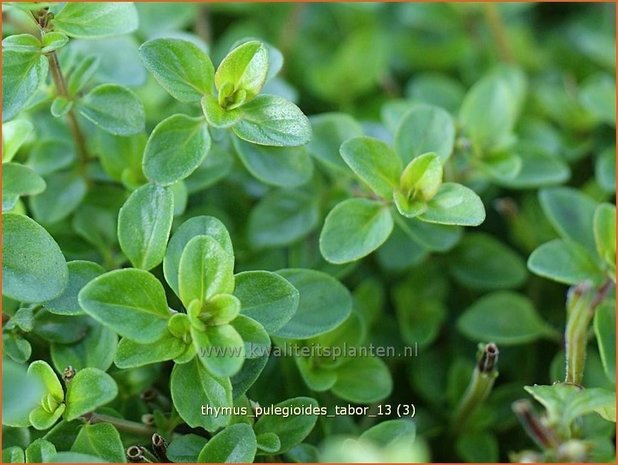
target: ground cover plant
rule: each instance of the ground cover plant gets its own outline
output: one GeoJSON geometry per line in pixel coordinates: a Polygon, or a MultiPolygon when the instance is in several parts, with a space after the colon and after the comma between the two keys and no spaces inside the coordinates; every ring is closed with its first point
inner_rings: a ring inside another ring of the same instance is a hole
{"type": "Polygon", "coordinates": [[[615,462],[615,259],[616,253],[615,162],[615,6],[611,4],[457,4],[25,3],[3,3],[2,80],[2,438],[3,462],[505,462],[615,462]]]}

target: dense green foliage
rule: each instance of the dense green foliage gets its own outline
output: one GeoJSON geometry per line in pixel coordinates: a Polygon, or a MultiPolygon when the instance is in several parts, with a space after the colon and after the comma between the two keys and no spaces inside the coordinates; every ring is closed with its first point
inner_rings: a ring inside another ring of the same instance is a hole
{"type": "Polygon", "coordinates": [[[3,462],[219,462],[614,461],[616,356],[615,6],[608,4],[345,4],[17,3],[3,5],[2,90],[3,462]]]}

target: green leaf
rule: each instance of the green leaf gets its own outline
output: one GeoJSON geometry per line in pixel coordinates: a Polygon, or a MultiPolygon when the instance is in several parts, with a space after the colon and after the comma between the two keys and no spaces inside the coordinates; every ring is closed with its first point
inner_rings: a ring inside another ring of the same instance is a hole
{"type": "Polygon", "coordinates": [[[395,134],[401,122],[410,110],[415,107],[415,103],[408,100],[400,99],[388,100],[381,108],[380,113],[381,119],[389,134],[391,140],[394,133],[395,134]]]}
{"type": "Polygon", "coordinates": [[[479,170],[488,176],[490,180],[498,184],[506,184],[519,175],[522,167],[522,159],[518,154],[510,151],[500,151],[502,152],[492,153],[490,157],[485,158],[479,162],[479,170]]]}
{"type": "Polygon", "coordinates": [[[10,331],[16,328],[18,328],[25,332],[29,332],[32,331],[34,324],[34,312],[32,306],[25,307],[21,307],[10,317],[10,321],[7,321],[4,327],[5,330],[10,331]]]}
{"type": "Polygon", "coordinates": [[[187,343],[191,341],[186,337],[189,335],[192,322],[192,318],[187,315],[187,313],[174,313],[169,319],[167,325],[169,331],[174,337],[185,340],[187,343]]]}
{"type": "Polygon", "coordinates": [[[114,332],[104,326],[93,321],[90,321],[85,335],[76,342],[69,344],[51,343],[51,356],[54,366],[59,373],[70,365],[76,370],[80,370],[89,367],[97,368],[101,370],[106,371],[111,365],[117,350],[118,338],[114,332]]]}
{"type": "Polygon", "coordinates": [[[240,138],[248,142],[260,145],[275,146],[298,146],[306,144],[311,139],[311,127],[308,119],[296,105],[281,97],[270,95],[260,95],[250,102],[242,106],[243,119],[232,127],[232,131],[240,138]]]}
{"type": "Polygon", "coordinates": [[[2,294],[22,302],[43,302],[59,296],[64,290],[68,283],[68,269],[63,255],[58,245],[45,229],[33,220],[25,216],[14,214],[8,214],[2,213],[3,236],[2,257],[2,294]]]}
{"type": "Polygon", "coordinates": [[[196,462],[203,463],[252,463],[254,459],[257,449],[257,444],[255,434],[250,425],[243,423],[230,425],[210,439],[200,452],[196,462]]]}
{"type": "Polygon", "coordinates": [[[485,219],[485,210],[482,202],[479,196],[472,190],[462,185],[454,183],[444,183],[440,187],[436,195],[428,203],[427,211],[421,214],[418,218],[423,221],[433,223],[449,225],[476,226],[480,225],[485,219]]]}
{"type": "Polygon", "coordinates": [[[28,375],[29,375],[37,379],[45,387],[45,394],[51,395],[57,403],[61,403],[64,399],[64,391],[61,384],[53,370],[45,361],[37,360],[30,364],[28,368],[28,375]]]}
{"type": "Polygon", "coordinates": [[[145,114],[143,105],[137,96],[129,88],[114,84],[104,84],[96,87],[78,101],[76,107],[80,114],[102,129],[114,135],[128,136],[142,132],[145,126],[145,114]]]}
{"type": "Polygon", "coordinates": [[[249,41],[229,52],[220,64],[215,74],[215,84],[219,93],[218,100],[221,107],[232,109],[251,101],[259,94],[266,80],[268,72],[268,51],[259,41],[249,41]]]}
{"type": "MultiPolygon", "coordinates": [[[[41,398],[46,392],[44,383],[37,377],[28,373],[23,365],[14,362],[5,358],[2,364],[2,395],[3,409],[2,422],[3,426],[24,427],[29,426],[29,412],[40,405],[41,398]]],[[[4,445],[8,447],[8,427],[3,434],[4,445]]],[[[3,347],[6,355],[7,349],[5,344],[3,347]]]]}
{"type": "MultiPolygon", "coordinates": [[[[331,348],[334,352],[338,347],[341,353],[345,353],[349,347],[356,347],[363,343],[367,335],[366,327],[364,319],[357,311],[353,311],[350,315],[344,322],[334,329],[311,340],[308,343],[331,348]]],[[[340,357],[332,356],[329,360],[326,356],[316,362],[323,366],[332,368],[340,365],[346,360],[340,357]]]]}
{"type": "Polygon", "coordinates": [[[201,165],[184,181],[189,195],[203,190],[215,184],[219,181],[227,176],[230,172],[234,161],[230,152],[218,146],[211,146],[208,156],[204,159],[201,165]]]}
{"type": "Polygon", "coordinates": [[[605,203],[598,206],[595,212],[593,228],[597,250],[599,255],[605,262],[615,278],[615,270],[616,266],[615,262],[616,252],[616,207],[611,204],[605,203]]]}
{"type": "Polygon", "coordinates": [[[63,293],[54,299],[48,301],[43,304],[50,312],[63,315],[74,315],[85,314],[79,305],[78,299],[78,295],[82,288],[89,282],[106,271],[98,264],[93,262],[77,260],[78,261],[67,262],[69,275],[68,280],[68,284],[63,293]]]}
{"type": "Polygon", "coordinates": [[[424,104],[415,105],[404,116],[397,129],[394,140],[395,149],[405,164],[424,153],[433,152],[437,154],[442,164],[449,158],[453,150],[455,138],[455,128],[453,120],[449,113],[438,107],[424,104]]]}
{"type": "Polygon", "coordinates": [[[517,253],[492,236],[484,233],[467,233],[458,245],[453,254],[453,259],[449,261],[449,271],[460,283],[473,289],[487,290],[518,287],[524,282],[527,276],[525,263],[517,253]]]}
{"type": "Polygon", "coordinates": [[[24,363],[28,361],[32,353],[32,348],[30,343],[25,339],[16,334],[4,334],[2,340],[4,353],[12,360],[18,363],[24,363]]]}
{"type": "Polygon", "coordinates": [[[462,235],[462,228],[438,224],[426,223],[417,219],[409,219],[395,214],[394,219],[401,230],[414,242],[425,249],[442,252],[449,250],[459,241],[462,235]]]}
{"type": "Polygon", "coordinates": [[[83,59],[70,74],[68,78],[67,89],[69,95],[76,96],[92,78],[99,67],[100,63],[99,57],[91,55],[83,59]]]}
{"type": "Polygon", "coordinates": [[[352,310],[352,298],[349,292],[339,281],[327,274],[316,270],[300,269],[287,269],[277,272],[294,286],[300,292],[300,299],[297,312],[287,324],[273,334],[279,337],[293,339],[307,339],[330,331],[346,320],[352,310]]]}
{"type": "Polygon", "coordinates": [[[60,404],[53,412],[49,412],[41,407],[38,407],[30,412],[29,417],[29,421],[32,427],[38,430],[46,430],[50,428],[55,424],[65,411],[65,404],[60,404]]]}
{"type": "Polygon", "coordinates": [[[268,454],[276,453],[281,447],[281,442],[279,436],[273,433],[263,433],[256,437],[257,443],[257,447],[260,452],[265,452],[268,454]]]}
{"type": "Polygon", "coordinates": [[[457,452],[460,457],[467,462],[486,463],[493,463],[499,461],[499,452],[498,443],[495,436],[490,433],[485,433],[472,432],[462,434],[457,440],[455,446],[457,452]]]}
{"type": "Polygon", "coordinates": [[[96,456],[74,452],[58,452],[50,461],[50,463],[105,463],[105,461],[96,456]]]}
{"type": "Polygon", "coordinates": [[[40,51],[44,54],[52,52],[57,50],[65,46],[69,42],[69,38],[64,34],[60,32],[51,31],[46,33],[42,38],[42,43],[43,47],[40,51]]]}
{"type": "Polygon", "coordinates": [[[49,462],[52,457],[56,455],[56,448],[53,443],[42,438],[38,438],[29,445],[25,451],[25,455],[26,463],[45,463],[49,462]]]}
{"type": "Polygon", "coordinates": [[[544,212],[550,223],[562,238],[571,240],[586,248],[594,256],[596,249],[593,231],[593,221],[597,203],[589,197],[573,188],[562,187],[544,189],[539,192],[539,199],[544,212]]]}
{"type": "Polygon", "coordinates": [[[157,81],[168,93],[181,102],[190,103],[200,101],[203,95],[212,93],[214,78],[214,68],[210,59],[203,50],[193,43],[186,40],[171,38],[158,38],[146,42],[140,46],[139,51],[140,56],[145,66],[154,76],[157,81]]]}
{"type": "Polygon", "coordinates": [[[244,343],[245,360],[240,371],[231,378],[234,399],[238,399],[241,396],[251,387],[261,374],[269,359],[271,346],[271,340],[267,333],[260,323],[250,318],[240,314],[231,324],[240,335],[244,343]]]}
{"type": "Polygon", "coordinates": [[[206,317],[204,321],[211,326],[216,326],[228,324],[239,315],[241,304],[238,298],[230,294],[216,294],[202,307],[202,314],[206,317]]]}
{"type": "Polygon", "coordinates": [[[533,251],[528,260],[528,268],[534,273],[552,280],[566,284],[577,284],[588,279],[595,281],[601,281],[603,277],[601,271],[596,263],[592,259],[585,249],[576,243],[560,239],[556,239],[542,245],[533,251]]]}
{"type": "Polygon", "coordinates": [[[361,404],[369,404],[383,400],[389,396],[393,387],[393,382],[389,371],[386,365],[380,358],[374,357],[361,357],[357,358],[352,358],[341,366],[337,368],[337,380],[331,391],[339,397],[348,401],[361,404]]]}
{"type": "Polygon", "coordinates": [[[364,440],[368,440],[381,447],[387,447],[392,444],[402,441],[406,441],[410,443],[414,442],[416,435],[416,426],[414,422],[406,419],[397,419],[393,420],[386,420],[368,429],[361,434],[359,439],[364,440]]]}
{"type": "Polygon", "coordinates": [[[202,427],[208,431],[212,432],[228,424],[230,419],[230,415],[202,415],[201,405],[213,407],[232,407],[232,391],[231,384],[228,378],[217,378],[208,373],[199,361],[196,359],[190,362],[182,364],[175,364],[172,371],[170,389],[173,403],[181,418],[191,427],[202,427]]]}
{"type": "Polygon", "coordinates": [[[355,137],[344,142],[341,146],[339,151],[342,157],[347,164],[354,172],[359,177],[377,194],[385,199],[391,199],[393,190],[397,187],[402,169],[402,165],[400,160],[394,151],[385,142],[369,137],[355,137]]]}
{"type": "Polygon", "coordinates": [[[74,150],[71,144],[66,141],[51,139],[42,140],[32,147],[28,161],[28,164],[34,171],[43,176],[53,173],[70,165],[75,158],[74,150]]]}
{"type": "Polygon", "coordinates": [[[615,301],[610,300],[603,303],[596,308],[594,319],[594,329],[604,370],[608,378],[614,383],[616,379],[616,322],[615,301]]]}
{"type": "Polygon", "coordinates": [[[8,162],[2,164],[2,189],[3,211],[12,208],[17,200],[20,196],[37,194],[45,190],[46,184],[44,180],[39,175],[29,168],[20,164],[8,162]]]}
{"type": "Polygon", "coordinates": [[[452,112],[459,108],[465,93],[464,87],[458,80],[443,73],[430,72],[418,73],[406,86],[406,95],[409,99],[438,106],[452,112]]]}
{"type": "Polygon", "coordinates": [[[134,269],[121,269],[106,273],[89,282],[80,292],[78,298],[80,305],[91,317],[115,331],[120,335],[139,343],[151,343],[159,339],[167,330],[167,321],[170,316],[170,311],[167,305],[164,288],[156,278],[146,271],[134,269]]]}
{"type": "Polygon", "coordinates": [[[185,307],[188,308],[190,303],[195,299],[203,303],[217,294],[234,292],[234,277],[233,273],[234,257],[229,255],[221,246],[217,240],[210,236],[196,236],[188,242],[181,256],[178,268],[179,295],[185,307]]]}
{"type": "Polygon", "coordinates": [[[65,116],[73,107],[73,102],[62,96],[57,96],[53,101],[50,110],[52,115],[57,118],[65,116]]]}
{"type": "Polygon", "coordinates": [[[229,377],[235,375],[240,369],[244,360],[244,342],[234,327],[228,324],[224,324],[219,326],[207,326],[203,331],[192,327],[191,332],[194,345],[199,359],[210,373],[217,377],[229,377]]]}
{"type": "Polygon", "coordinates": [[[173,115],[159,123],[152,132],[146,145],[143,161],[144,175],[152,182],[162,185],[169,185],[187,177],[200,165],[210,149],[211,139],[207,127],[201,118],[193,118],[183,115],[173,115]]]}
{"type": "Polygon", "coordinates": [[[430,201],[437,193],[442,183],[443,170],[439,157],[434,153],[427,153],[413,159],[402,172],[398,189],[394,194],[395,203],[400,213],[406,217],[413,218],[426,211],[428,207],[426,202],[430,201]]]}
{"type": "Polygon", "coordinates": [[[437,338],[448,313],[445,302],[446,286],[442,271],[434,267],[422,267],[409,273],[407,279],[393,289],[392,296],[400,332],[404,342],[412,346],[418,345],[422,347],[427,345],[437,338]],[[414,301],[414,305],[409,304],[414,301]]]}
{"type": "Polygon", "coordinates": [[[268,357],[271,346],[271,340],[262,324],[256,320],[244,315],[240,315],[232,321],[231,324],[241,337],[244,342],[244,350],[246,359],[256,359],[261,358],[265,355],[268,357]]]}
{"type": "Polygon", "coordinates": [[[97,408],[110,402],[118,396],[118,388],[113,378],[106,373],[96,368],[86,368],[79,371],[71,381],[68,386],[66,396],[66,409],[64,415],[65,420],[70,421],[96,409],[97,408]]]}
{"type": "MultiPolygon", "coordinates": [[[[280,449],[274,453],[278,454],[286,452],[303,441],[310,433],[313,429],[317,421],[317,415],[314,413],[304,413],[299,415],[291,414],[286,418],[276,415],[262,415],[253,427],[257,436],[267,433],[274,433],[280,438],[280,449]]],[[[279,407],[288,409],[303,408],[313,412],[318,409],[318,402],[314,399],[307,397],[296,397],[284,401],[275,405],[275,408],[279,407]]]]}
{"type": "Polygon", "coordinates": [[[28,139],[34,130],[34,127],[30,121],[23,119],[6,122],[2,124],[2,162],[6,163],[11,161],[19,149],[28,139]]]}
{"type": "Polygon", "coordinates": [[[73,315],[69,316],[50,313],[47,309],[41,308],[35,315],[33,333],[49,342],[55,342],[65,344],[70,344],[78,341],[83,338],[87,330],[89,317],[86,315],[73,315]]]}
{"type": "Polygon", "coordinates": [[[163,259],[166,251],[166,247],[173,219],[173,199],[172,192],[166,188],[151,184],[146,184],[133,192],[119,211],[118,222],[118,238],[122,250],[135,267],[149,270],[158,265],[163,259]]]}
{"type": "Polygon", "coordinates": [[[459,121],[464,131],[471,139],[476,152],[483,156],[496,149],[501,148],[508,143],[514,125],[516,121],[517,111],[516,100],[508,83],[504,78],[497,73],[493,73],[483,78],[474,85],[465,96],[459,112],[459,121]]]}
{"type": "Polygon", "coordinates": [[[286,325],[296,312],[299,304],[299,292],[292,284],[278,274],[265,271],[248,271],[237,274],[235,278],[236,284],[234,295],[241,301],[241,313],[259,322],[268,333],[274,333],[286,325]]]}
{"type": "Polygon", "coordinates": [[[187,343],[167,332],[160,338],[152,343],[144,344],[138,343],[126,338],[120,340],[114,362],[117,367],[122,369],[133,368],[174,359],[182,355],[187,349],[187,343]]]}
{"type": "Polygon", "coordinates": [[[319,239],[320,251],[327,261],[338,264],[351,262],[363,258],[378,248],[387,240],[393,229],[393,218],[388,208],[381,203],[367,199],[353,198],[344,201],[335,206],[327,216],[319,239]]]}
{"type": "Polygon", "coordinates": [[[520,149],[516,147],[516,153],[521,165],[518,170],[513,170],[512,166],[506,169],[511,173],[516,173],[514,176],[504,177],[495,180],[497,184],[507,187],[519,189],[525,189],[541,187],[563,183],[569,179],[571,172],[569,166],[557,156],[549,154],[543,150],[536,149],[532,147],[524,146],[520,149]]]}
{"type": "MultiPolygon", "coordinates": [[[[391,43],[387,41],[387,37],[381,33],[377,23],[361,21],[357,23],[357,27],[349,30],[345,40],[340,41],[334,37],[325,44],[324,54],[315,55],[308,49],[307,61],[308,66],[302,68],[304,81],[310,88],[306,90],[320,99],[330,102],[336,107],[344,107],[350,102],[362,101],[364,97],[372,93],[378,86],[381,78],[388,69],[388,50],[391,43]],[[371,62],[371,66],[366,65],[371,62]]],[[[319,32],[320,41],[330,36],[329,27],[319,32]]],[[[365,11],[368,16],[378,14],[365,11]]]]}
{"type": "Polygon", "coordinates": [[[320,219],[319,203],[316,197],[307,192],[295,190],[278,190],[268,194],[251,210],[248,220],[248,239],[254,248],[270,248],[287,245],[302,239],[316,227],[320,219]]]}
{"type": "Polygon", "coordinates": [[[242,162],[251,174],[264,183],[280,187],[294,187],[307,183],[313,174],[313,164],[309,154],[304,147],[269,147],[256,145],[235,139],[234,146],[242,162]]]}
{"type": "Polygon", "coordinates": [[[595,176],[597,181],[604,190],[611,193],[616,191],[616,153],[615,148],[609,147],[602,152],[598,157],[595,164],[595,176]]]}
{"type": "Polygon", "coordinates": [[[74,171],[65,171],[51,174],[46,179],[47,186],[45,191],[31,199],[31,207],[34,215],[37,220],[44,224],[48,224],[57,223],[72,213],[79,205],[86,194],[87,188],[84,178],[78,173],[74,171]]]}
{"type": "Polygon", "coordinates": [[[48,72],[48,60],[38,52],[26,52],[10,50],[3,50],[2,55],[2,81],[3,87],[2,110],[2,122],[7,121],[12,119],[26,106],[45,80],[48,72]]]}
{"type": "Polygon", "coordinates": [[[616,85],[615,78],[608,74],[596,74],[586,79],[582,84],[579,95],[583,106],[599,120],[610,125],[616,126],[616,85]]]}
{"type": "Polygon", "coordinates": [[[339,172],[344,172],[349,173],[348,168],[340,156],[339,151],[340,147],[346,140],[363,135],[363,131],[362,126],[347,113],[323,113],[312,117],[311,115],[310,120],[312,127],[313,137],[306,147],[311,155],[319,160],[326,166],[339,172]]]}
{"type": "Polygon", "coordinates": [[[38,53],[42,46],[40,40],[32,34],[16,34],[14,35],[10,35],[2,40],[2,47],[3,51],[29,52],[38,53]]]}
{"type": "Polygon", "coordinates": [[[52,23],[55,29],[75,38],[83,38],[90,39],[127,34],[137,29],[138,25],[138,18],[137,11],[133,3],[67,3],[53,18],[52,23]]]}
{"type": "Polygon", "coordinates": [[[544,337],[553,335],[554,331],[541,319],[529,299],[516,293],[505,291],[500,291],[486,295],[467,308],[457,321],[457,328],[470,339],[483,342],[494,342],[500,345],[513,345],[531,342],[544,337]]]}
{"type": "Polygon", "coordinates": [[[225,226],[221,221],[214,217],[208,216],[196,216],[184,222],[175,232],[169,242],[163,266],[165,277],[167,282],[177,295],[179,295],[178,284],[178,269],[182,254],[186,246],[190,240],[197,236],[209,236],[216,240],[221,247],[228,256],[234,256],[233,248],[230,236],[225,226]]]}
{"type": "Polygon", "coordinates": [[[178,436],[169,443],[166,452],[168,459],[176,463],[182,462],[183,463],[197,462],[198,455],[208,440],[202,436],[190,433],[182,436],[178,436]]]}
{"type": "Polygon", "coordinates": [[[575,419],[589,413],[603,411],[606,409],[615,409],[615,393],[611,391],[599,388],[592,388],[582,389],[577,386],[565,384],[556,384],[551,386],[536,385],[532,386],[525,386],[524,389],[534,397],[539,402],[544,405],[547,410],[550,423],[558,426],[564,431],[568,428],[575,419]]]}
{"type": "Polygon", "coordinates": [[[123,444],[120,436],[114,425],[107,423],[101,423],[97,424],[87,424],[82,426],[71,448],[71,452],[83,453],[98,457],[112,463],[125,463],[127,461],[123,444]]]}
{"type": "Polygon", "coordinates": [[[323,367],[315,363],[314,359],[305,357],[295,357],[295,361],[303,380],[309,389],[318,392],[323,392],[332,388],[337,380],[337,373],[329,367],[331,366],[323,367]]]}
{"type": "Polygon", "coordinates": [[[17,446],[11,446],[3,449],[2,452],[2,463],[25,463],[25,457],[24,450],[17,446]]]}
{"type": "Polygon", "coordinates": [[[205,95],[201,100],[201,105],[204,116],[208,124],[213,127],[223,129],[228,128],[239,122],[242,118],[242,110],[239,108],[227,109],[221,107],[217,98],[212,95],[205,95]]]}

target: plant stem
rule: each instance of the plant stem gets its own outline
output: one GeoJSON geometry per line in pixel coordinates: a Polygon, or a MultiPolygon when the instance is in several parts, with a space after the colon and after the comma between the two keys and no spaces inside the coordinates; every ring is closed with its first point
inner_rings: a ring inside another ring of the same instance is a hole
{"type": "Polygon", "coordinates": [[[287,56],[293,48],[298,37],[298,33],[300,32],[300,24],[305,4],[301,3],[294,3],[289,5],[290,9],[281,30],[278,40],[278,47],[284,56],[287,56]]]}
{"type": "Polygon", "coordinates": [[[498,356],[499,352],[497,346],[493,343],[489,343],[484,346],[480,354],[470,382],[461,400],[453,418],[452,429],[456,433],[460,431],[473,412],[487,397],[491,391],[495,380],[498,375],[497,366],[498,356]]]}
{"type": "Polygon", "coordinates": [[[203,40],[206,44],[210,45],[212,42],[212,32],[210,22],[210,13],[207,4],[199,4],[197,8],[195,27],[194,25],[195,34],[203,40]]]}
{"type": "Polygon", "coordinates": [[[146,457],[144,453],[145,449],[142,447],[134,445],[128,448],[125,453],[128,460],[132,463],[154,463],[146,457]]]}
{"type": "Polygon", "coordinates": [[[506,28],[497,6],[493,3],[489,2],[483,4],[483,10],[486,21],[490,29],[499,53],[501,60],[510,63],[514,63],[514,59],[508,43],[508,38],[506,32],[506,28]]]}
{"type": "Polygon", "coordinates": [[[83,418],[90,423],[109,423],[115,426],[118,430],[139,435],[152,436],[156,431],[152,428],[140,423],[115,417],[109,415],[94,413],[90,413],[83,416],[83,418]]]}
{"type": "MultiPolygon", "coordinates": [[[[84,169],[89,159],[86,147],[85,139],[78,123],[77,118],[73,109],[71,109],[67,114],[70,130],[77,150],[81,165],[82,170],[84,169]]],[[[59,94],[68,100],[71,100],[67,90],[66,81],[62,72],[56,52],[54,51],[47,55],[53,81],[59,94]]]]}
{"type": "Polygon", "coordinates": [[[584,282],[570,289],[567,298],[567,322],[565,332],[565,383],[577,385],[581,385],[585,366],[588,329],[596,308],[602,301],[612,287],[612,283],[609,279],[596,290],[589,282],[584,282]]]}
{"type": "Polygon", "coordinates": [[[160,435],[158,433],[154,433],[151,439],[152,447],[157,457],[160,461],[165,463],[169,462],[167,455],[167,449],[168,445],[164,438],[160,435]]]}
{"type": "Polygon", "coordinates": [[[537,445],[543,449],[552,449],[558,446],[558,441],[554,432],[546,426],[534,412],[528,400],[520,400],[513,403],[512,407],[514,412],[527,433],[534,441],[537,445]]]}

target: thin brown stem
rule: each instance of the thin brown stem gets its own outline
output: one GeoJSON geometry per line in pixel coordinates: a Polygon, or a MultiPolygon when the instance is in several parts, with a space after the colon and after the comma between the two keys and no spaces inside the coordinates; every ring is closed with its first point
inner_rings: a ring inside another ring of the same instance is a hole
{"type": "Polygon", "coordinates": [[[552,449],[558,447],[558,440],[553,430],[543,423],[539,417],[534,412],[528,400],[519,400],[513,403],[512,408],[527,434],[534,440],[537,445],[544,449],[552,449]]]}
{"type": "Polygon", "coordinates": [[[292,50],[298,37],[298,33],[300,32],[300,24],[305,4],[301,3],[294,3],[290,6],[290,10],[284,23],[279,36],[278,47],[285,57],[292,50]]]}
{"type": "Polygon", "coordinates": [[[483,10],[486,21],[490,29],[499,54],[502,61],[509,63],[514,63],[513,55],[509,45],[505,25],[499,11],[497,6],[493,3],[489,2],[483,4],[483,10]]]}
{"type": "Polygon", "coordinates": [[[115,417],[108,415],[96,413],[90,413],[83,416],[86,421],[90,423],[109,423],[115,426],[118,430],[139,435],[147,436],[151,436],[156,432],[154,428],[140,423],[115,417]]]}
{"type": "MultiPolygon", "coordinates": [[[[87,151],[85,139],[82,132],[73,109],[71,109],[67,114],[70,129],[79,157],[81,168],[83,170],[87,164],[89,159],[87,151]]],[[[47,55],[53,81],[59,94],[60,95],[68,100],[70,99],[67,88],[66,81],[62,72],[56,52],[54,51],[47,55]]]]}
{"type": "Polygon", "coordinates": [[[195,26],[194,27],[196,35],[202,39],[205,43],[210,45],[212,41],[212,30],[210,22],[210,13],[207,4],[199,4],[197,8],[196,19],[195,26]]]}

